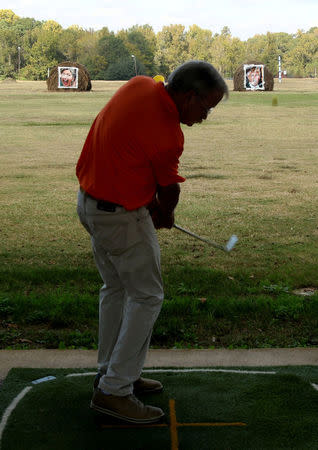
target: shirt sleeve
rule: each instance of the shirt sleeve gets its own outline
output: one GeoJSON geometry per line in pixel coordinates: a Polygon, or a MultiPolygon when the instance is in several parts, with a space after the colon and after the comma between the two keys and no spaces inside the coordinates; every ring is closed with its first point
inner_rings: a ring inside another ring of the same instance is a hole
{"type": "Polygon", "coordinates": [[[157,183],[162,186],[167,186],[171,184],[180,183],[185,181],[185,178],[178,174],[179,158],[182,154],[182,150],[167,150],[163,152],[156,152],[151,161],[154,173],[157,183]]]}

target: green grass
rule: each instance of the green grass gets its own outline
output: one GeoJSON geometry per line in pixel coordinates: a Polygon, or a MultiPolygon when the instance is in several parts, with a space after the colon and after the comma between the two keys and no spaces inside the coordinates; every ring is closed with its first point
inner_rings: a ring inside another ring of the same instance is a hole
{"type": "Polygon", "coordinates": [[[203,450],[212,448],[240,450],[255,449],[316,449],[318,436],[317,422],[318,404],[318,393],[311,384],[318,384],[318,367],[302,366],[298,367],[283,367],[249,368],[248,370],[271,372],[266,374],[219,372],[202,372],[186,373],[182,372],[148,373],[144,375],[161,380],[165,389],[160,395],[142,396],[142,401],[162,408],[166,414],[162,428],[141,428],[137,426],[130,428],[118,428],[119,422],[93,412],[89,408],[92,389],[93,375],[66,378],[67,374],[85,372],[72,369],[11,369],[0,392],[0,417],[12,400],[26,387],[32,387],[11,414],[4,430],[1,449],[6,450],[31,448],[35,450],[66,449],[92,449],[104,448],[106,441],[108,449],[126,449],[128,441],[131,449],[172,449],[171,436],[172,423],[169,399],[175,400],[176,422],[176,431],[180,450],[199,448],[203,450]],[[230,423],[241,422],[245,426],[210,426],[190,427],[186,424],[219,423],[230,423]],[[31,381],[48,375],[56,376],[56,380],[32,386],[31,381]]]}
{"type": "MultiPolygon", "coordinates": [[[[318,344],[318,295],[309,298],[293,295],[291,287],[285,284],[272,284],[273,280],[263,280],[261,284],[248,276],[237,278],[227,277],[224,273],[202,268],[194,268],[190,265],[171,268],[164,276],[166,295],[162,310],[154,330],[152,344],[155,347],[233,348],[309,346],[318,344]]],[[[100,282],[95,270],[56,269],[30,269],[24,272],[15,270],[2,274],[7,277],[4,286],[5,293],[0,298],[0,314],[3,322],[0,337],[3,348],[97,348],[98,304],[98,293],[100,282]]]]}
{"type": "MultiPolygon", "coordinates": [[[[318,94],[313,80],[285,80],[274,92],[248,93],[231,92],[229,101],[222,103],[203,125],[183,128],[185,136],[185,149],[181,158],[180,171],[188,180],[183,184],[180,202],[176,211],[176,222],[200,235],[224,244],[231,234],[237,234],[240,240],[232,253],[225,254],[176,230],[162,230],[158,232],[162,253],[162,266],[166,296],[162,311],[154,331],[152,345],[170,347],[227,347],[231,348],[312,346],[318,344],[318,296],[300,297],[293,294],[294,289],[304,287],[318,288],[317,254],[318,250],[317,190],[318,176],[317,152],[318,132],[317,122],[318,94]],[[274,95],[277,99],[277,106],[271,106],[274,95]]],[[[101,283],[94,265],[88,236],[79,223],[76,213],[77,180],[75,176],[75,166],[90,125],[99,111],[121,82],[95,82],[90,93],[50,93],[42,82],[20,82],[7,85],[0,83],[0,102],[2,142],[0,156],[1,222],[0,261],[0,348],[71,347],[97,348],[98,293],[101,283]]]]}

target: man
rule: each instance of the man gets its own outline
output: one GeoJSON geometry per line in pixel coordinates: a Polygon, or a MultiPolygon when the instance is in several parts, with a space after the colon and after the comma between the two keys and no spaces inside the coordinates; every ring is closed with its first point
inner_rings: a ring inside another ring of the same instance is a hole
{"type": "Polygon", "coordinates": [[[152,423],[160,420],[164,414],[160,408],[145,405],[136,398],[135,394],[160,392],[163,388],[160,382],[140,377],[150,341],[153,327],[161,308],[164,296],[160,268],[160,253],[155,228],[171,228],[174,223],[174,210],[178,202],[180,190],[179,183],[185,181],[178,173],[179,158],[182,154],[184,141],[180,122],[189,126],[202,122],[228,91],[226,84],[214,67],[204,61],[189,61],[179,67],[170,75],[166,87],[162,82],[156,83],[151,77],[137,76],[122,86],[97,116],[89,132],[77,165],[77,175],[80,185],[78,197],[78,214],[83,225],[90,234],[95,261],[104,284],[100,291],[99,316],[99,339],[98,362],[99,372],[95,380],[91,408],[101,412],[133,423],[152,423]]]}

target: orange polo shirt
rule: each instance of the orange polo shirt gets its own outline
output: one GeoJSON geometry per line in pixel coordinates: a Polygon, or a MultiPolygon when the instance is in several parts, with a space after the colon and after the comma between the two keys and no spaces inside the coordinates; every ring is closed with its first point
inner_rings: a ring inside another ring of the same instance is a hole
{"type": "Polygon", "coordinates": [[[89,132],[76,167],[76,172],[80,185],[87,193],[96,198],[113,202],[122,205],[128,210],[132,210],[150,203],[157,189],[157,185],[165,186],[186,180],[178,174],[179,158],[183,152],[184,138],[180,125],[178,110],[162,83],[156,83],[152,78],[144,76],[136,76],[122,86],[96,117],[89,132]]]}

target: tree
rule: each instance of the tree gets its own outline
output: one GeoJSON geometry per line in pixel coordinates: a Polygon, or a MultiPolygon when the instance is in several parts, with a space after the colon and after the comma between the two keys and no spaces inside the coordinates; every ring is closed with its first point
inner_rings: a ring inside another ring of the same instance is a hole
{"type": "Polygon", "coordinates": [[[136,25],[131,28],[127,30],[121,30],[117,35],[117,37],[121,38],[129,52],[135,56],[137,62],[141,63],[146,69],[146,73],[151,76],[156,72],[154,60],[156,48],[156,36],[151,26],[147,25],[140,26],[136,25]]]}
{"type": "Polygon", "coordinates": [[[97,45],[99,37],[98,33],[91,29],[92,30],[85,30],[81,36],[78,41],[78,61],[86,67],[92,79],[100,79],[100,73],[105,73],[107,66],[107,62],[105,57],[98,54],[97,45]]]}
{"type": "Polygon", "coordinates": [[[291,51],[287,54],[284,62],[284,66],[291,75],[299,77],[309,76],[313,76],[315,73],[315,67],[318,68],[318,33],[314,29],[314,32],[310,32],[306,33],[299,32],[295,40],[295,44],[291,51]]]}
{"type": "Polygon", "coordinates": [[[285,54],[286,54],[293,48],[294,44],[294,38],[292,34],[284,33],[285,32],[280,32],[278,33],[273,33],[274,38],[275,36],[277,46],[278,54],[283,58],[285,54]]]}
{"type": "Polygon", "coordinates": [[[253,60],[262,62],[263,61],[265,45],[265,36],[263,35],[256,34],[256,35],[246,41],[246,55],[245,59],[248,61],[253,61],[253,60]]]}
{"type": "Polygon", "coordinates": [[[231,36],[230,31],[228,27],[224,27],[222,30],[220,35],[216,34],[214,37],[213,45],[211,50],[212,58],[212,63],[223,76],[229,75],[228,64],[227,50],[230,46],[231,42],[231,36]]]}
{"type": "MultiPolygon", "coordinates": [[[[110,80],[128,80],[136,75],[135,66],[133,62],[131,57],[126,57],[121,59],[114,63],[110,64],[107,70],[105,75],[105,79],[110,80]]],[[[140,75],[146,74],[146,70],[140,61],[136,61],[137,74],[140,75]]]]}
{"type": "Polygon", "coordinates": [[[228,77],[232,78],[238,66],[240,66],[244,60],[245,50],[245,45],[240,39],[236,38],[231,38],[227,43],[225,47],[226,55],[225,67],[226,67],[224,75],[228,77]]]}
{"type": "Polygon", "coordinates": [[[4,10],[0,10],[0,75],[6,77],[13,77],[15,70],[17,66],[17,56],[18,48],[17,42],[16,31],[14,25],[20,18],[11,10],[6,10],[2,9],[4,10]]]}
{"type": "Polygon", "coordinates": [[[164,26],[161,32],[158,33],[157,38],[157,49],[155,57],[155,61],[158,67],[160,73],[166,76],[178,66],[188,59],[188,44],[185,31],[185,27],[182,25],[171,25],[169,26],[164,26]]]}
{"type": "Polygon", "coordinates": [[[229,27],[228,26],[224,26],[221,31],[221,35],[227,37],[231,37],[231,31],[229,27]]]}
{"type": "Polygon", "coordinates": [[[312,56],[311,61],[306,64],[306,76],[315,77],[316,79],[318,72],[318,51],[317,47],[318,39],[318,27],[312,27],[308,32],[310,35],[312,42],[312,56]]]}
{"type": "MultiPolygon", "coordinates": [[[[32,31],[38,27],[40,28],[43,22],[37,21],[32,18],[20,18],[17,22],[16,20],[14,27],[16,31],[16,42],[20,48],[19,54],[20,64],[21,70],[27,63],[26,58],[30,51],[36,40],[32,35],[32,31]]],[[[17,62],[17,57],[15,59],[17,62]]]]}
{"type": "Polygon", "coordinates": [[[267,65],[267,66],[270,71],[274,76],[277,74],[278,70],[278,49],[276,39],[274,34],[269,32],[266,35],[265,41],[265,45],[262,62],[267,65]]]}
{"type": "Polygon", "coordinates": [[[62,31],[60,37],[60,47],[67,60],[77,62],[79,57],[80,51],[79,43],[81,38],[85,32],[82,28],[77,25],[73,25],[62,31]]]}
{"type": "Polygon", "coordinates": [[[32,30],[42,25],[42,23],[32,18],[21,18],[13,13],[11,10],[0,10],[0,74],[3,76],[7,76],[17,72],[19,67],[22,68],[25,64],[25,57],[34,43],[34,39],[30,39],[32,30]]]}
{"type": "Polygon", "coordinates": [[[12,10],[6,9],[1,9],[0,12],[0,21],[3,21],[7,23],[5,24],[11,25],[19,19],[19,15],[18,17],[12,10]]]}
{"type": "Polygon", "coordinates": [[[211,61],[212,57],[211,51],[213,44],[213,36],[211,30],[203,29],[196,25],[191,25],[186,35],[188,46],[188,58],[195,60],[200,60],[211,61]]]}
{"type": "Polygon", "coordinates": [[[128,50],[125,46],[123,41],[120,37],[116,37],[113,32],[108,32],[104,30],[102,33],[102,37],[98,40],[97,45],[97,52],[99,56],[103,57],[106,61],[107,65],[106,69],[98,71],[98,78],[106,79],[107,68],[112,64],[117,63],[118,61],[129,57],[131,60],[131,56],[128,50]]]}
{"type": "Polygon", "coordinates": [[[115,62],[124,57],[131,56],[128,50],[125,46],[123,41],[120,37],[116,37],[113,32],[109,32],[100,38],[97,44],[97,48],[100,55],[103,55],[106,59],[108,64],[111,64],[115,62]]]}
{"type": "Polygon", "coordinates": [[[118,78],[129,78],[135,74],[134,60],[136,61],[138,73],[144,73],[151,76],[160,73],[166,76],[179,65],[190,59],[198,59],[210,62],[226,77],[231,77],[238,66],[244,61],[258,61],[267,65],[272,73],[276,75],[278,55],[282,57],[283,69],[293,76],[316,76],[318,67],[318,27],[312,27],[307,33],[299,29],[295,34],[281,33],[268,33],[264,35],[256,35],[245,42],[232,37],[229,27],[224,26],[220,34],[213,35],[211,30],[201,28],[193,23],[187,32],[182,24],[165,26],[156,35],[150,25],[136,25],[126,30],[122,30],[116,34],[105,27],[98,31],[84,30],[75,24],[64,30],[60,24],[52,20],[38,21],[33,18],[21,18],[9,9],[1,9],[0,14],[0,77],[14,76],[20,67],[20,75],[30,79],[46,79],[47,69],[65,60],[75,61],[85,65],[93,79],[118,78]]]}
{"type": "Polygon", "coordinates": [[[62,27],[55,21],[48,21],[43,23],[41,27],[35,28],[32,33],[35,40],[26,57],[27,64],[21,71],[22,75],[28,78],[39,80],[46,79],[48,70],[48,68],[56,65],[65,59],[65,56],[60,48],[60,39],[62,31],[62,27]]]}

